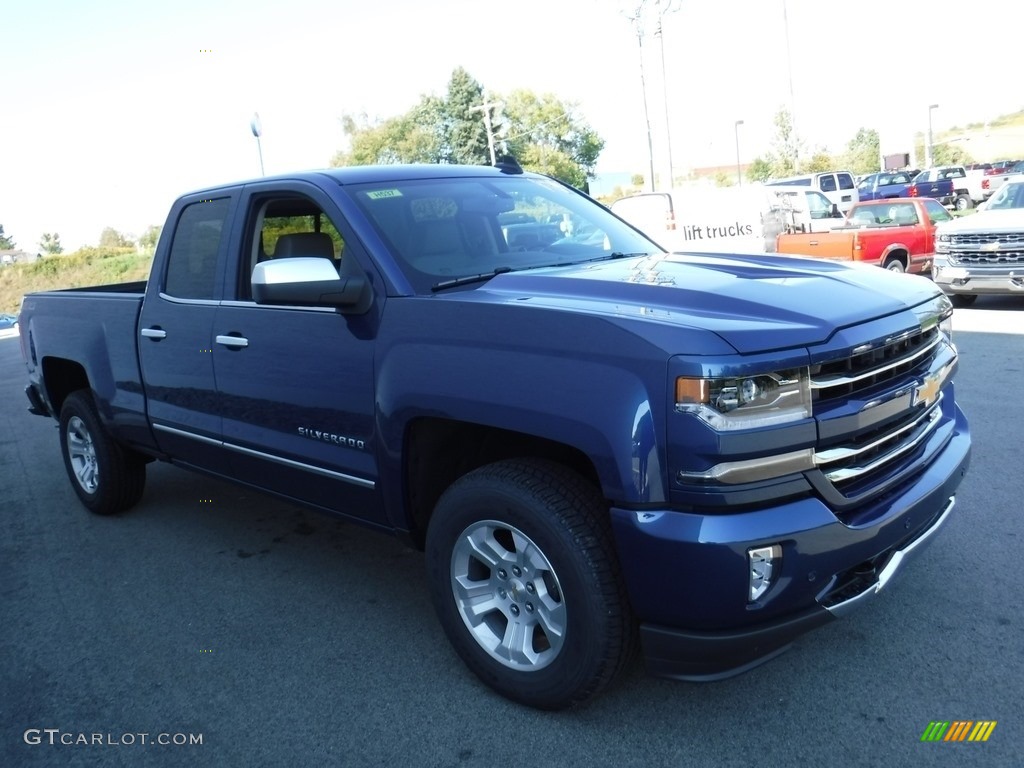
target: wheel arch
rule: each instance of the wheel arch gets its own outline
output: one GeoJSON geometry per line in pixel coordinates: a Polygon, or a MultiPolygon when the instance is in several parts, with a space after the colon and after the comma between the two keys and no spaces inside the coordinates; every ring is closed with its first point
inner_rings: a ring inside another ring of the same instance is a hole
{"type": "Polygon", "coordinates": [[[46,398],[54,416],[58,418],[65,401],[72,392],[82,389],[91,389],[89,377],[83,365],[77,361],[58,357],[45,357],[42,361],[42,383],[46,398]]]}
{"type": "Polygon", "coordinates": [[[904,244],[895,244],[888,247],[882,255],[880,265],[885,269],[892,260],[897,260],[903,265],[904,271],[909,271],[910,265],[910,257],[909,250],[904,244]]]}
{"type": "Polygon", "coordinates": [[[590,458],[575,447],[527,433],[444,418],[420,417],[407,424],[403,462],[403,494],[405,498],[405,527],[413,544],[422,549],[432,513],[441,494],[458,478],[480,467],[505,459],[530,457],[546,459],[571,469],[600,491],[601,487],[598,471],[590,458]]]}

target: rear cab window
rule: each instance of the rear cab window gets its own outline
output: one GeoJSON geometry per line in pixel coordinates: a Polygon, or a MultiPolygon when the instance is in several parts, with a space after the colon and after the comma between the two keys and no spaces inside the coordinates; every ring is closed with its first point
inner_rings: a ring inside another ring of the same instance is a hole
{"type": "Polygon", "coordinates": [[[177,221],[168,257],[162,292],[171,297],[194,300],[211,300],[216,298],[220,255],[227,229],[226,223],[230,208],[230,198],[223,197],[191,203],[183,209],[177,221]]]}

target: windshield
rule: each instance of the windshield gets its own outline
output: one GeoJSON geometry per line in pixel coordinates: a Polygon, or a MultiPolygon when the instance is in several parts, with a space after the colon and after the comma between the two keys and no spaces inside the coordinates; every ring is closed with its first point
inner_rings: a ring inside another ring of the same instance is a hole
{"type": "Polygon", "coordinates": [[[1024,182],[1010,182],[1004,184],[989,200],[985,205],[985,210],[1009,209],[1024,208],[1024,182]]]}
{"type": "Polygon", "coordinates": [[[625,254],[650,254],[663,250],[591,199],[552,180],[527,174],[505,177],[458,177],[363,184],[345,187],[389,246],[418,293],[426,293],[439,284],[454,285],[461,277],[555,265],[567,265],[625,254]]]}

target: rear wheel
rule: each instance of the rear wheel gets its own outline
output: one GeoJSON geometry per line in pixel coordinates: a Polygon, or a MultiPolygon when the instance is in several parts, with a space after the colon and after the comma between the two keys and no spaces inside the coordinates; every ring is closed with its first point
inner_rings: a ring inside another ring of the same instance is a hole
{"type": "Polygon", "coordinates": [[[963,211],[971,209],[973,206],[973,202],[969,195],[959,195],[955,201],[955,209],[959,211],[963,211]]]}
{"type": "Polygon", "coordinates": [[[892,258],[885,264],[885,268],[890,271],[902,273],[905,272],[905,268],[901,260],[897,258],[892,258]]]}
{"type": "Polygon", "coordinates": [[[109,436],[98,416],[92,396],[88,391],[80,390],[69,395],[64,402],[60,416],[60,439],[65,466],[73,488],[81,501],[90,511],[104,516],[126,510],[135,505],[142,496],[145,483],[145,461],[141,456],[121,446],[109,436]]]}
{"type": "Polygon", "coordinates": [[[475,470],[454,483],[438,502],[427,535],[426,557],[432,597],[443,628],[460,657],[483,682],[510,699],[541,709],[559,709],[583,702],[600,692],[622,669],[635,648],[635,627],[621,580],[606,505],[600,494],[577,474],[555,463],[525,459],[498,462],[475,470]]]}

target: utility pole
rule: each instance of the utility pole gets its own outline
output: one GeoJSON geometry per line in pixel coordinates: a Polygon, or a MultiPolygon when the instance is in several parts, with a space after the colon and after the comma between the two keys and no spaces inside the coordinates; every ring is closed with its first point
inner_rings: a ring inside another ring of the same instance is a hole
{"type": "Polygon", "coordinates": [[[663,0],[656,0],[658,17],[655,35],[659,39],[662,75],[663,95],[663,102],[665,114],[667,161],[668,165],[669,189],[674,188],[674,173],[672,153],[671,128],[671,122],[669,108],[667,81],[667,71],[665,63],[665,52],[662,23],[663,18],[666,13],[679,9],[670,7],[670,3],[663,4],[663,0]]]}
{"type": "Polygon", "coordinates": [[[799,135],[796,128],[796,118],[795,101],[793,85],[793,75],[788,18],[787,7],[786,0],[782,0],[783,14],[785,33],[790,97],[790,120],[794,143],[794,173],[799,173],[800,169],[799,146],[799,135]]]}
{"type": "Polygon", "coordinates": [[[643,9],[643,0],[641,0],[640,4],[629,18],[635,29],[638,43],[641,86],[646,127],[649,163],[649,171],[650,177],[647,185],[650,191],[655,191],[655,176],[653,146],[650,121],[643,61],[643,32],[641,20],[643,9]]]}
{"type": "Polygon", "coordinates": [[[502,102],[495,102],[487,101],[485,96],[485,103],[475,106],[469,108],[469,112],[482,111],[487,136],[489,152],[492,166],[496,164],[496,155],[494,143],[494,137],[492,125],[491,109],[502,106],[502,102]]]}

